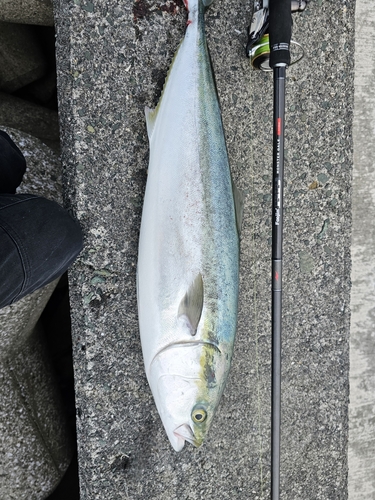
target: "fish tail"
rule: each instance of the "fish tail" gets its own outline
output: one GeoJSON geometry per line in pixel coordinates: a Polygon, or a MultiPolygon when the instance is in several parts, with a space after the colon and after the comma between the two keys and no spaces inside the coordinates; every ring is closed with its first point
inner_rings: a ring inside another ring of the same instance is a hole
{"type": "Polygon", "coordinates": [[[209,7],[214,1],[215,0],[183,0],[185,6],[188,11],[192,10],[197,7],[199,3],[202,3],[205,7],[209,7]]]}
{"type": "Polygon", "coordinates": [[[185,6],[188,11],[189,15],[188,17],[187,26],[194,24],[197,19],[199,24],[204,28],[204,14],[207,8],[215,0],[183,0],[185,6]]]}

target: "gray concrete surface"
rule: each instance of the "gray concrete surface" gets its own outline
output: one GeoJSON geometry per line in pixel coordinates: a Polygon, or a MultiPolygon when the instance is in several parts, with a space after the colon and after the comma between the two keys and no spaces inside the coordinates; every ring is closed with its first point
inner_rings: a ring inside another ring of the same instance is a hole
{"type": "Polygon", "coordinates": [[[375,500],[375,328],[374,324],[375,312],[375,250],[374,246],[375,236],[375,190],[374,186],[375,164],[374,146],[375,140],[375,91],[374,87],[375,75],[375,15],[372,2],[368,0],[357,0],[356,9],[355,88],[354,123],[353,209],[352,270],[350,361],[350,396],[349,419],[350,424],[349,443],[349,500],[375,500]]]}
{"type": "Polygon", "coordinates": [[[17,189],[16,193],[25,193],[39,195],[63,204],[62,170],[60,158],[57,153],[47,146],[38,138],[22,131],[8,126],[3,122],[1,112],[0,113],[0,129],[6,131],[23,153],[26,161],[26,171],[23,177],[22,182],[17,189]]]}
{"type": "Polygon", "coordinates": [[[45,499],[58,484],[68,467],[74,451],[73,437],[68,426],[53,369],[44,345],[42,332],[38,326],[37,321],[56,285],[56,281],[11,306],[1,309],[0,314],[0,336],[3,346],[0,361],[0,396],[1,400],[0,417],[0,498],[23,500],[29,499],[38,500],[45,499]]]}
{"type": "Polygon", "coordinates": [[[1,5],[0,20],[13,23],[31,24],[47,26],[53,26],[54,21],[53,16],[52,0],[2,0],[1,5]]]}
{"type": "MultiPolygon", "coordinates": [[[[251,2],[217,0],[207,13],[207,33],[221,103],[231,165],[235,181],[247,193],[242,238],[240,299],[237,341],[230,378],[207,443],[199,450],[189,446],[178,455],[170,448],[145,379],[138,331],[135,282],[138,235],[148,162],[148,147],[143,108],[156,104],[169,63],[184,32],[186,16],[180,1],[159,2],[55,1],[59,98],[66,202],[79,218],[86,234],[86,246],[70,273],[81,499],[102,499],[265,499],[270,495],[270,257],[272,77],[252,71],[244,53],[247,26],[251,16],[251,2]]],[[[283,369],[282,499],[341,500],[347,499],[347,475],[351,195],[354,26],[354,0],[337,2],[313,1],[294,21],[294,38],[305,46],[306,58],[288,70],[285,213],[285,257],[283,369]]]]}
{"type": "MultiPolygon", "coordinates": [[[[0,310],[0,457],[0,498],[6,500],[41,500],[47,497],[58,484],[68,467],[74,452],[74,437],[68,424],[54,371],[47,352],[40,325],[38,321],[58,281],[56,280],[47,286],[0,310]]],[[[38,139],[17,130],[6,128],[0,123],[0,128],[8,133],[24,154],[27,164],[27,169],[22,183],[17,192],[41,195],[62,203],[61,167],[58,157],[38,139]]]]}

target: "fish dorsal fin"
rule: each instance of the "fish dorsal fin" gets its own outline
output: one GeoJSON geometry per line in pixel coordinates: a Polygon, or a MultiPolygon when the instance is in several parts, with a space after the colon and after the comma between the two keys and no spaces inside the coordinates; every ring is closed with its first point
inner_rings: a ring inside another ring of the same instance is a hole
{"type": "Polygon", "coordinates": [[[196,334],[199,322],[201,317],[203,306],[203,280],[201,274],[199,273],[190,286],[189,289],[181,301],[178,311],[178,317],[184,316],[188,322],[191,330],[191,334],[194,335],[196,334]]]}
{"type": "Polygon", "coordinates": [[[146,106],[145,108],[145,112],[146,122],[147,128],[148,138],[151,139],[152,134],[155,124],[157,113],[156,109],[153,109],[146,106]]]}
{"type": "Polygon", "coordinates": [[[243,219],[244,203],[244,194],[242,190],[238,189],[233,180],[232,178],[232,187],[235,207],[236,219],[237,229],[239,236],[241,232],[242,223],[243,219]]]}

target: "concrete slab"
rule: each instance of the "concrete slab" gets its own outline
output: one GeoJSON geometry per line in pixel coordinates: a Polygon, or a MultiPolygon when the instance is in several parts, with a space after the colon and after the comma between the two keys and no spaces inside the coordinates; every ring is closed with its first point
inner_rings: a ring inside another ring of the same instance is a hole
{"type": "Polygon", "coordinates": [[[48,26],[53,26],[53,9],[51,0],[2,0],[2,7],[0,15],[0,20],[7,22],[48,26]]]}
{"type": "Polygon", "coordinates": [[[375,271],[374,264],[375,254],[374,243],[375,191],[374,187],[375,159],[373,148],[375,133],[373,125],[375,118],[375,92],[374,88],[375,70],[375,45],[374,41],[375,17],[372,3],[367,0],[358,0],[356,6],[355,93],[354,120],[353,218],[352,262],[351,327],[350,350],[350,401],[349,420],[350,424],[349,447],[349,500],[375,500],[375,371],[375,329],[374,325],[375,305],[375,271]]]}
{"type": "MultiPolygon", "coordinates": [[[[178,455],[169,446],[144,376],[138,329],[135,282],[138,235],[148,162],[148,147],[143,109],[156,103],[170,62],[184,31],[186,18],[181,1],[112,3],[104,0],[64,2],[55,0],[60,117],[67,204],[77,215],[86,233],[86,247],[70,273],[81,498],[138,499],[261,499],[269,497],[270,445],[270,217],[271,209],[272,77],[252,71],[244,53],[247,26],[251,16],[251,2],[217,0],[207,13],[207,35],[215,72],[234,179],[247,195],[242,237],[240,301],[237,342],[229,381],[207,443],[198,450],[188,447],[178,455]]],[[[285,270],[283,374],[282,498],[347,499],[347,473],[351,188],[354,30],[354,1],[312,2],[304,13],[294,18],[294,38],[305,46],[305,60],[288,70],[285,217],[285,270]]]]}
{"type": "Polygon", "coordinates": [[[0,411],[0,447],[1,451],[0,468],[1,477],[0,488],[1,498],[25,500],[30,499],[43,499],[56,487],[68,467],[74,451],[73,437],[67,424],[65,414],[54,373],[43,342],[43,333],[35,322],[56,286],[56,281],[11,306],[1,309],[0,313],[1,325],[0,332],[1,340],[5,339],[5,347],[0,358],[0,395],[2,404],[0,411]],[[12,352],[6,342],[10,337],[13,341],[12,352]]]}
{"type": "MultiPolygon", "coordinates": [[[[56,377],[46,346],[42,328],[38,321],[58,282],[55,281],[25,297],[13,304],[0,309],[0,339],[1,343],[0,362],[0,499],[37,500],[46,498],[57,485],[68,467],[74,452],[74,437],[68,424],[62,399],[56,377]]],[[[18,130],[4,128],[26,157],[27,169],[17,193],[37,194],[62,203],[61,166],[57,155],[38,139],[18,130]]]]}

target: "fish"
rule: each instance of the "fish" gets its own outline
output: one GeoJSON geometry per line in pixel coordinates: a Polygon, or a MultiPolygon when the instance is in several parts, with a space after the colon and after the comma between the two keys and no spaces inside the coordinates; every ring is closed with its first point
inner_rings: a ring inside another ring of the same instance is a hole
{"type": "Polygon", "coordinates": [[[218,97],[205,34],[204,12],[213,0],[184,0],[188,15],[186,32],[169,69],[161,96],[155,109],[145,108],[150,153],[139,240],[137,271],[137,294],[139,325],[145,372],[159,414],[172,447],[180,452],[187,441],[198,448],[205,440],[221,398],[228,377],[236,335],[239,279],[240,231],[243,208],[243,196],[232,181],[218,97]]]}

